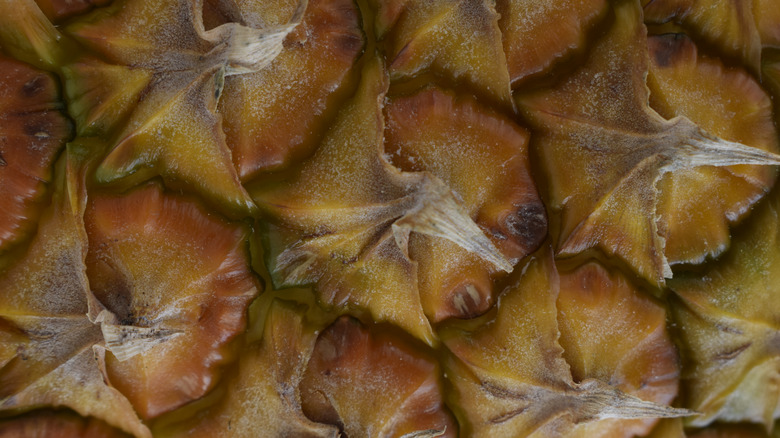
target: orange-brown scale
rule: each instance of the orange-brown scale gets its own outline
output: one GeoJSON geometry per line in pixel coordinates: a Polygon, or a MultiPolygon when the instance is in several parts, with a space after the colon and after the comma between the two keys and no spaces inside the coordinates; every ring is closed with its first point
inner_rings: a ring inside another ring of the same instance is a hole
{"type": "Polygon", "coordinates": [[[0,54],[0,183],[3,193],[0,197],[0,253],[33,230],[45,197],[45,190],[52,177],[52,170],[54,159],[70,135],[70,124],[61,112],[56,81],[53,77],[28,65],[0,54]]]}
{"type": "Polygon", "coordinates": [[[498,23],[502,32],[504,49],[506,53],[510,76],[513,86],[517,86],[526,78],[548,71],[558,61],[569,55],[572,51],[584,48],[586,32],[604,16],[608,10],[606,0],[498,0],[495,6],[501,17],[498,23]]]}
{"type": "MultiPolygon", "coordinates": [[[[298,161],[312,152],[333,115],[333,109],[350,91],[353,78],[350,72],[364,45],[364,38],[359,25],[359,12],[351,0],[326,1],[312,0],[308,5],[303,21],[285,40],[285,50],[267,69],[253,74],[225,78],[225,91],[220,100],[219,112],[223,115],[223,123],[227,143],[232,150],[234,162],[242,181],[249,181],[264,171],[280,169],[298,161]]],[[[259,9],[261,16],[280,13],[268,5],[246,6],[247,11],[259,9]]]]}
{"type": "Polygon", "coordinates": [[[228,436],[238,438],[255,438],[261,430],[264,437],[336,438],[339,434],[339,429],[331,425],[312,422],[303,414],[298,386],[310,357],[321,325],[312,323],[305,317],[306,307],[291,302],[273,299],[263,320],[262,339],[245,346],[237,365],[220,386],[225,391],[213,391],[209,397],[216,393],[220,400],[190,416],[180,417],[179,421],[153,430],[157,435],[169,437],[205,437],[228,436]]]}
{"type": "Polygon", "coordinates": [[[107,359],[109,375],[113,384],[129,398],[143,417],[151,418],[203,396],[217,381],[221,366],[233,358],[231,341],[245,329],[247,307],[258,291],[259,285],[250,270],[246,242],[248,231],[245,226],[229,222],[209,213],[199,204],[186,197],[164,193],[157,184],[148,184],[126,195],[98,194],[90,198],[85,217],[90,246],[86,261],[89,280],[94,294],[119,320],[121,324],[172,330],[181,333],[146,351],[122,362],[112,357],[107,359]]]}
{"type": "Polygon", "coordinates": [[[439,365],[431,354],[417,347],[394,331],[376,326],[369,328],[352,318],[343,316],[319,335],[300,387],[304,414],[315,421],[338,425],[347,436],[400,436],[415,432],[430,430],[442,431],[445,437],[457,437],[457,424],[443,402],[439,365]]]}
{"type": "MultiPolygon", "coordinates": [[[[678,392],[680,374],[677,351],[666,328],[666,313],[663,307],[633,285],[618,271],[608,270],[596,263],[589,263],[569,273],[561,273],[557,306],[560,335],[559,342],[563,350],[563,356],[571,368],[573,378],[577,383],[592,377],[607,382],[625,392],[664,405],[671,404],[678,392]]],[[[648,433],[658,419],[649,418],[632,420],[621,419],[601,420],[590,428],[585,424],[577,432],[583,436],[640,436],[648,433]]]]}
{"type": "MultiPolygon", "coordinates": [[[[509,259],[520,259],[538,248],[547,232],[547,216],[531,177],[527,148],[529,133],[501,115],[477,103],[473,98],[456,96],[451,92],[432,87],[411,96],[392,97],[386,107],[385,152],[395,166],[406,172],[428,171],[440,178],[455,192],[465,209],[487,233],[499,250],[509,259]]],[[[449,317],[472,317],[485,312],[493,305],[491,270],[474,255],[441,240],[413,236],[409,256],[420,265],[420,281],[430,285],[420,290],[434,292],[422,294],[423,305],[433,321],[440,321],[449,317]],[[455,257],[464,259],[467,263],[451,263],[455,257]]]]}

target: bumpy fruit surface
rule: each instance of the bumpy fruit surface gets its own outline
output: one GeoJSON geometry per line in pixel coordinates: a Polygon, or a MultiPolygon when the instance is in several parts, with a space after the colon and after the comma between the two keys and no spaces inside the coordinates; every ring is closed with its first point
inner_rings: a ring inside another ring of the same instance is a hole
{"type": "Polygon", "coordinates": [[[778,436],[780,416],[780,193],[775,187],[780,159],[780,4],[775,0],[74,0],[0,0],[0,438],[13,437],[762,437],[778,436]]]}

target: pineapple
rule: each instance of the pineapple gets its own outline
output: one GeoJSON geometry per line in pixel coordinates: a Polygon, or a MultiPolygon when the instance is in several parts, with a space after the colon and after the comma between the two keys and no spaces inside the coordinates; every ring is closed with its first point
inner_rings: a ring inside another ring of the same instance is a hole
{"type": "Polygon", "coordinates": [[[775,1],[607,0],[0,0],[0,335],[0,437],[458,437],[776,437],[780,410],[780,193],[776,190],[780,85],[780,4],[775,1]]]}

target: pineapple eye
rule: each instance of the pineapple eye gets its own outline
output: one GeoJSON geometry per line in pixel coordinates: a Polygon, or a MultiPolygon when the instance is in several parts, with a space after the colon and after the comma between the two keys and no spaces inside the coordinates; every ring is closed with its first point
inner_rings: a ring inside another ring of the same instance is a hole
{"type": "MultiPolygon", "coordinates": [[[[711,136],[752,146],[758,149],[778,152],[778,142],[772,118],[772,106],[769,97],[745,70],[726,67],[718,61],[699,53],[693,41],[686,35],[650,36],[648,43],[651,61],[647,81],[650,92],[650,106],[666,119],[685,116],[711,136]],[[730,115],[724,120],[723,114],[730,115]]],[[[667,173],[659,182],[658,188],[662,195],[657,208],[661,228],[666,236],[665,253],[671,264],[695,264],[720,255],[728,246],[728,227],[748,214],[750,207],[772,184],[777,174],[775,168],[760,166],[732,166],[715,168],[717,159],[713,154],[704,160],[704,165],[691,170],[667,173]],[[727,180],[730,190],[724,191],[717,187],[727,180]]]]}
{"type": "Polygon", "coordinates": [[[152,418],[201,396],[209,390],[224,360],[231,352],[230,341],[245,328],[245,310],[258,291],[258,287],[249,269],[245,244],[248,232],[246,227],[211,216],[197,203],[180,196],[164,193],[156,184],[148,184],[123,196],[114,196],[95,193],[89,198],[84,217],[89,247],[86,258],[86,272],[92,292],[105,310],[98,317],[107,348],[112,354],[107,361],[107,373],[114,386],[124,393],[143,417],[152,418]]]}
{"type": "Polygon", "coordinates": [[[775,436],[780,419],[780,269],[777,170],[780,160],[780,0],[0,0],[0,436],[265,437],[590,437],[775,436]]]}
{"type": "Polygon", "coordinates": [[[245,245],[247,228],[210,216],[195,202],[162,192],[158,185],[150,184],[125,195],[113,196],[91,192],[88,201],[86,169],[95,167],[95,157],[89,157],[99,146],[99,142],[72,142],[57,163],[52,203],[42,216],[39,231],[18,260],[12,260],[0,278],[5,297],[1,306],[4,367],[0,369],[1,397],[11,408],[26,409],[49,402],[56,406],[65,406],[85,416],[95,416],[124,431],[143,437],[151,434],[138,417],[153,418],[204,395],[211,387],[220,368],[235,346],[229,342],[244,329],[246,308],[259,291],[255,278],[250,272],[245,245]]]}
{"type": "Polygon", "coordinates": [[[117,428],[141,437],[151,437],[148,427],[142,423],[129,401],[115,389],[107,384],[105,375],[106,345],[97,317],[101,309],[90,289],[85,273],[84,258],[88,244],[83,223],[85,186],[84,151],[73,153],[77,146],[69,145],[58,161],[55,170],[51,200],[40,219],[37,232],[23,250],[4,260],[0,282],[3,298],[0,302],[0,355],[3,365],[0,369],[0,395],[4,409],[30,410],[41,406],[66,407],[85,417],[96,417],[117,428]]]}
{"type": "Polygon", "coordinates": [[[449,399],[470,436],[588,436],[595,433],[631,436],[646,434],[659,417],[686,417],[693,412],[666,406],[676,396],[679,377],[677,353],[665,328],[666,315],[663,308],[641,293],[620,274],[612,274],[593,261],[570,272],[559,272],[548,247],[544,248],[525,262],[520,275],[499,299],[496,313],[490,323],[475,328],[466,322],[454,322],[440,331],[447,353],[444,361],[446,374],[454,387],[449,399]]]}
{"type": "Polygon", "coordinates": [[[703,414],[690,420],[691,425],[704,426],[727,416],[737,421],[759,424],[766,427],[774,422],[773,414],[766,406],[774,406],[778,391],[776,384],[780,370],[780,359],[777,354],[778,334],[776,326],[778,307],[776,299],[780,261],[778,250],[780,224],[778,220],[779,197],[776,189],[769,197],[734,234],[732,248],[698,275],[688,271],[668,282],[675,295],[672,310],[672,319],[679,332],[679,339],[691,361],[681,388],[690,394],[689,405],[703,414]]]}
{"type": "Polygon", "coordinates": [[[273,281],[278,288],[316,283],[321,300],[334,307],[353,306],[367,309],[375,319],[399,325],[427,343],[436,344],[431,324],[450,318],[472,317],[487,311],[493,303],[491,281],[513,270],[513,262],[535,250],[543,239],[545,222],[537,228],[538,234],[525,239],[506,230],[508,238],[498,241],[490,240],[484,229],[501,228],[502,219],[526,205],[538,211],[543,208],[528,173],[525,151],[527,133],[507,119],[478,105],[473,99],[457,100],[453,95],[434,88],[408,98],[391,98],[383,114],[387,77],[378,55],[364,69],[360,89],[348,106],[344,107],[318,150],[291,178],[280,184],[260,186],[251,194],[264,212],[275,238],[268,254],[273,281]],[[464,163],[479,161],[486,166],[476,173],[464,163]],[[390,300],[405,311],[388,313],[385,307],[390,300]],[[412,155],[419,162],[406,171],[412,155]],[[324,236],[317,232],[323,229],[332,231],[324,236]],[[493,195],[501,201],[486,202],[493,195]]]}
{"type": "MultiPolygon", "coordinates": [[[[522,112],[538,132],[536,146],[549,178],[551,208],[561,213],[560,229],[554,231],[558,256],[573,257],[595,249],[625,261],[643,278],[661,288],[672,275],[671,264],[697,263],[724,250],[728,242],[727,224],[734,221],[771,186],[776,170],[760,168],[780,164],[777,139],[771,119],[771,106],[767,96],[746,74],[734,74],[705,61],[698,65],[692,43],[675,48],[681,52],[669,55],[680,58],[672,68],[650,67],[646,34],[637,5],[621,4],[615,8],[616,21],[608,32],[595,41],[584,64],[553,87],[519,93],[516,98],[522,112]],[[732,130],[724,130],[720,115],[711,114],[716,107],[741,113],[732,130]],[[719,96],[724,85],[742,95],[731,103],[719,96]],[[726,200],[733,192],[709,188],[724,181],[734,186],[733,198],[726,200]],[[661,114],[647,103],[659,105],[661,114]]],[[[660,44],[651,44],[651,51],[658,53],[660,44]]]]}

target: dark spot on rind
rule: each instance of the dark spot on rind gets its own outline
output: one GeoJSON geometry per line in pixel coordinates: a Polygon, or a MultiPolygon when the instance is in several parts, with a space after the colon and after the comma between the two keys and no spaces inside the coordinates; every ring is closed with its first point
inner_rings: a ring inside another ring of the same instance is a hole
{"type": "Polygon", "coordinates": [[[508,232],[513,236],[519,238],[520,242],[527,248],[534,248],[540,244],[546,235],[547,229],[547,218],[544,206],[540,203],[529,203],[521,205],[516,212],[507,216],[503,222],[508,232]]]}
{"type": "Polygon", "coordinates": [[[30,98],[34,97],[43,91],[46,87],[47,77],[43,75],[39,75],[24,84],[22,88],[22,93],[26,98],[30,98]]]}
{"type": "Polygon", "coordinates": [[[30,117],[24,127],[24,134],[31,137],[35,137],[37,139],[47,139],[53,136],[49,133],[54,130],[51,122],[43,114],[39,117],[30,117]]]}
{"type": "Polygon", "coordinates": [[[108,284],[108,290],[99,290],[95,292],[98,298],[110,311],[116,315],[121,325],[136,325],[139,323],[138,304],[133,302],[134,292],[132,282],[121,273],[118,268],[108,265],[111,280],[108,284]]]}
{"type": "Polygon", "coordinates": [[[360,36],[352,34],[347,34],[339,37],[336,42],[336,46],[341,53],[353,54],[358,52],[363,49],[364,44],[363,40],[360,36]]]}
{"type": "Polygon", "coordinates": [[[652,37],[650,45],[650,52],[653,57],[655,64],[661,67],[668,67],[673,63],[685,40],[684,35],[680,34],[666,34],[652,37]]]}
{"type": "Polygon", "coordinates": [[[17,347],[16,352],[17,356],[23,361],[25,361],[29,359],[29,355],[28,355],[25,347],[21,345],[17,347]]]}

